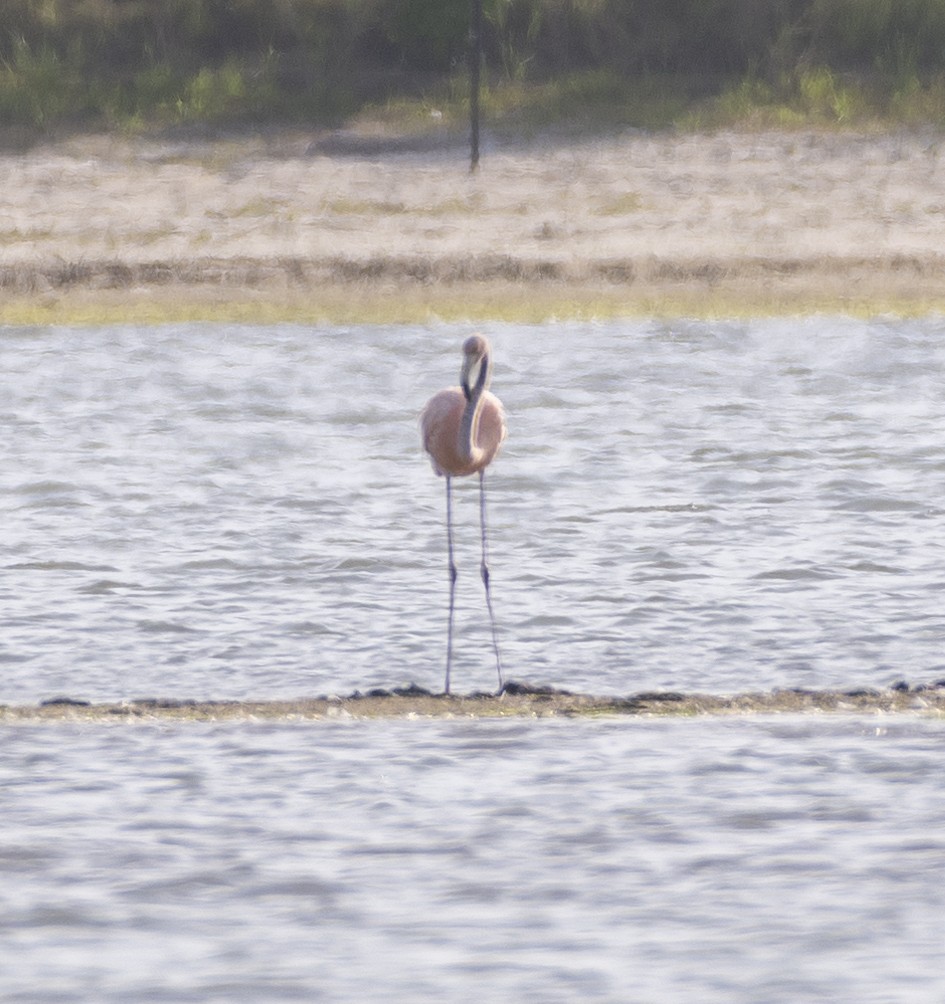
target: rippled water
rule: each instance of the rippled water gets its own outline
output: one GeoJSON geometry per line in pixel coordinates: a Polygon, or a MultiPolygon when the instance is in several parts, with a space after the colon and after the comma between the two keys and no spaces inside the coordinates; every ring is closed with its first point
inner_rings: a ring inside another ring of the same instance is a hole
{"type": "MultiPolygon", "coordinates": [[[[0,740],[0,1000],[13,1002],[456,1001],[929,1002],[945,1000],[945,723],[890,717],[746,720],[8,725],[0,740]]],[[[486,326],[496,351],[495,389],[509,410],[510,440],[489,476],[494,596],[509,676],[600,693],[878,685],[943,677],[943,321],[815,320],[486,326]]],[[[464,326],[338,328],[193,326],[1,330],[0,702],[30,702],[61,693],[83,698],[298,696],[413,681],[441,685],[446,592],[443,489],[419,451],[415,416],[431,392],[456,379],[464,326]]],[[[475,483],[462,483],[456,497],[460,567],[457,690],[495,685],[480,585],[475,483]]]]}
{"type": "MultiPolygon", "coordinates": [[[[658,687],[727,691],[752,687],[872,685],[945,673],[942,651],[945,321],[888,322],[817,318],[745,323],[636,323],[488,326],[497,357],[494,387],[509,411],[510,439],[489,476],[493,579],[504,657],[511,676],[607,694],[658,687]]],[[[2,330],[0,334],[4,571],[0,594],[0,700],[26,701],[63,693],[95,699],[166,695],[200,697],[295,696],[409,682],[441,686],[446,595],[442,487],[419,450],[415,416],[431,392],[457,379],[463,327],[270,328],[209,326],[2,330]]],[[[457,689],[494,686],[479,577],[476,484],[466,480],[456,495],[460,560],[457,689]]]]}
{"type": "Polygon", "coordinates": [[[791,720],[443,721],[296,725],[17,727],[6,729],[0,759],[0,947],[0,1001],[25,1002],[442,1001],[555,1002],[891,1002],[930,1004],[944,1000],[945,729],[936,721],[791,720]]]}

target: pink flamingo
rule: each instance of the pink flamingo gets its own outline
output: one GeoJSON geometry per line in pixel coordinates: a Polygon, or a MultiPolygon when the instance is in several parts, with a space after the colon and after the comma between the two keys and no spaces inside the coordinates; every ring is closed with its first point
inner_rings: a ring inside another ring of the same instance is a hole
{"type": "Polygon", "coordinates": [[[434,473],[446,478],[446,515],[450,590],[445,685],[445,693],[450,694],[450,679],[455,586],[457,574],[453,554],[451,499],[451,478],[479,473],[482,556],[480,568],[490,620],[500,691],[503,685],[495,622],[491,600],[487,545],[484,472],[496,455],[507,433],[502,403],[488,389],[491,379],[491,347],[482,335],[473,335],[464,342],[460,385],[441,390],[430,399],[421,415],[420,422],[423,447],[430,455],[434,473]]]}

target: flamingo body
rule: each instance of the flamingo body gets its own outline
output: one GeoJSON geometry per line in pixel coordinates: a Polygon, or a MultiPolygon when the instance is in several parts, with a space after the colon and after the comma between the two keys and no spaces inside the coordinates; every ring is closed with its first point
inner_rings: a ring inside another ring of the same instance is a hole
{"type": "Polygon", "coordinates": [[[487,390],[481,395],[477,434],[475,438],[473,455],[468,457],[463,455],[460,439],[463,415],[468,403],[461,387],[455,386],[441,390],[430,399],[421,416],[422,445],[430,457],[434,472],[439,476],[466,476],[478,473],[490,464],[498,452],[507,434],[503,407],[498,398],[487,390]]]}

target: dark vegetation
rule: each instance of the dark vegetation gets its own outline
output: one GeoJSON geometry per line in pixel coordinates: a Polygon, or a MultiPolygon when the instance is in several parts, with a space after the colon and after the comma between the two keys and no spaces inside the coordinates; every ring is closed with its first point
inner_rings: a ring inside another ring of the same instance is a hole
{"type": "MultiPolygon", "coordinates": [[[[46,129],[55,126],[132,129],[191,123],[220,125],[268,122],[336,125],[369,108],[374,115],[419,121],[436,109],[439,124],[461,121],[466,95],[466,46],[470,0],[3,0],[0,16],[0,125],[46,129]]],[[[612,123],[629,125],[853,123],[880,121],[945,124],[945,0],[606,0],[485,0],[486,115],[515,127],[603,114],[612,123]]]]}

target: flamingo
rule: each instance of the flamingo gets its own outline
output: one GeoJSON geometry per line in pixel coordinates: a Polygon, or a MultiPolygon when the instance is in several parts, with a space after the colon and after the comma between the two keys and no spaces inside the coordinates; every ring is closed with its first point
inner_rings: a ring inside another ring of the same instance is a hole
{"type": "Polygon", "coordinates": [[[491,600],[487,541],[484,473],[486,468],[494,458],[507,434],[503,405],[489,390],[492,366],[490,343],[481,335],[476,334],[466,339],[463,345],[463,360],[459,386],[448,387],[435,394],[427,403],[420,417],[422,441],[437,476],[445,476],[448,564],[450,585],[445,684],[445,693],[450,694],[450,681],[455,587],[457,572],[453,556],[451,484],[453,478],[479,474],[482,559],[480,569],[490,621],[500,692],[503,685],[495,621],[491,600]]]}

